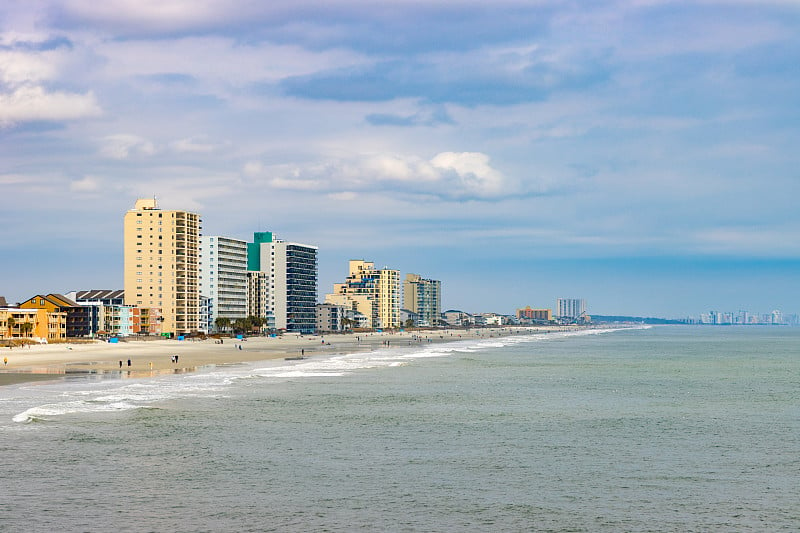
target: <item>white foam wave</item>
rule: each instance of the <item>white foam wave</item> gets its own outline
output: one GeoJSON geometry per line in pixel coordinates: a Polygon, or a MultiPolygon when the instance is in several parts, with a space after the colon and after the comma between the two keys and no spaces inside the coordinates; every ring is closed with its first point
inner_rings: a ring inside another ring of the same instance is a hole
{"type": "MultiPolygon", "coordinates": [[[[418,346],[384,348],[371,352],[335,355],[288,362],[276,361],[249,364],[233,367],[218,367],[189,374],[171,375],[133,381],[104,380],[63,382],[59,384],[37,386],[31,394],[49,391],[46,401],[37,406],[26,409],[13,416],[12,421],[22,423],[78,413],[121,411],[148,407],[158,402],[176,398],[220,396],[235,382],[247,379],[266,379],[283,380],[292,379],[337,378],[360,371],[377,368],[391,368],[412,364],[415,360],[446,357],[461,354],[478,353],[483,350],[573,336],[600,334],[627,328],[566,331],[546,334],[539,333],[500,338],[465,339],[443,344],[423,344],[418,346]]],[[[20,399],[19,406],[43,399],[39,394],[33,397],[20,399]]]]}
{"type": "Polygon", "coordinates": [[[12,420],[19,423],[29,422],[37,420],[45,420],[49,417],[69,414],[108,411],[119,411],[132,409],[139,406],[122,401],[107,402],[85,401],[73,401],[56,404],[47,404],[31,408],[14,416],[12,420]]]}

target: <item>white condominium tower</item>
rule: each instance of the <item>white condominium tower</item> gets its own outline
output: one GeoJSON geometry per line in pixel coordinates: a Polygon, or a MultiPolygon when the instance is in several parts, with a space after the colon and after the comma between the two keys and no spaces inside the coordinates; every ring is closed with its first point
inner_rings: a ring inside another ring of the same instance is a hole
{"type": "Polygon", "coordinates": [[[200,329],[209,332],[217,330],[216,322],[217,318],[228,318],[231,322],[248,317],[248,300],[247,245],[245,241],[218,236],[202,236],[200,246],[200,296],[208,299],[208,310],[200,329]]]}
{"type": "Polygon", "coordinates": [[[586,301],[583,299],[574,299],[558,298],[556,308],[556,318],[566,319],[579,320],[585,317],[586,313],[586,301]]]}
{"type": "Polygon", "coordinates": [[[385,328],[396,327],[400,326],[400,271],[386,268],[375,270],[374,263],[361,260],[350,260],[349,265],[349,274],[344,283],[334,284],[333,293],[327,294],[325,299],[326,303],[341,305],[358,312],[368,318],[368,327],[377,328],[385,328]]]}
{"type": "Polygon", "coordinates": [[[250,275],[250,295],[256,295],[264,301],[258,306],[259,317],[266,318],[270,327],[304,333],[313,333],[316,328],[316,311],[318,266],[317,259],[318,247],[274,239],[272,232],[255,232],[253,243],[247,243],[248,251],[248,271],[264,273],[263,277],[250,275]]]}
{"type": "Polygon", "coordinates": [[[437,280],[425,279],[418,274],[408,273],[403,285],[404,308],[417,315],[417,325],[422,326],[436,326],[439,324],[441,312],[441,282],[437,280]]]}
{"type": "Polygon", "coordinates": [[[199,331],[199,284],[198,271],[201,219],[199,214],[178,210],[161,210],[154,199],[137,199],[133,209],[126,212],[124,219],[124,277],[125,305],[160,309],[162,320],[161,328],[162,334],[180,335],[199,331]]]}

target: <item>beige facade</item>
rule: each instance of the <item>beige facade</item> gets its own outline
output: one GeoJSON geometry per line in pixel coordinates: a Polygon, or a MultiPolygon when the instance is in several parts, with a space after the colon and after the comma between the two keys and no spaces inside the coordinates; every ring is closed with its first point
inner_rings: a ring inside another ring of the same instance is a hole
{"type": "Polygon", "coordinates": [[[248,316],[252,316],[266,319],[265,326],[269,329],[275,328],[275,321],[273,312],[269,300],[269,274],[265,272],[255,271],[247,271],[248,291],[248,296],[247,300],[248,310],[248,316]]]}
{"type": "Polygon", "coordinates": [[[369,318],[368,327],[379,328],[399,327],[400,323],[400,274],[398,270],[388,269],[375,269],[374,263],[361,260],[350,260],[349,265],[349,274],[344,283],[335,283],[333,293],[326,295],[324,302],[344,306],[364,315],[369,318]]]}
{"type": "Polygon", "coordinates": [[[194,332],[200,328],[199,291],[199,241],[202,227],[200,215],[185,211],[159,209],[155,199],[138,199],[133,210],[128,211],[124,217],[124,285],[126,305],[161,309],[161,332],[179,335],[194,332]]]}

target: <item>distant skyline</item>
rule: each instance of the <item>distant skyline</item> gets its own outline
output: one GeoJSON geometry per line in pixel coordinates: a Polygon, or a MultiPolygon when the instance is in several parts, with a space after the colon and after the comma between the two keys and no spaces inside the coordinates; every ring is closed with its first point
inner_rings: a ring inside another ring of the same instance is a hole
{"type": "Polygon", "coordinates": [[[679,318],[713,310],[798,313],[800,297],[800,170],[800,3],[786,0],[515,1],[388,1],[272,2],[200,0],[134,1],[40,0],[0,3],[0,294],[15,302],[36,293],[122,287],[122,217],[138,198],[157,196],[162,209],[187,209],[203,215],[203,233],[249,240],[254,231],[272,231],[280,238],[319,246],[320,295],[346,275],[348,259],[361,259],[442,281],[442,308],[510,313],[520,306],[553,307],[558,297],[586,299],[588,313],[679,318]]]}

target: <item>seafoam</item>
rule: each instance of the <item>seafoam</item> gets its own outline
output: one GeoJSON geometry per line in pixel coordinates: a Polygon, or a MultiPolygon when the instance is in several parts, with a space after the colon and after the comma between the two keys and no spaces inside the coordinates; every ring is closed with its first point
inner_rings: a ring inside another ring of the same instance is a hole
{"type": "Polygon", "coordinates": [[[240,380],[278,381],[323,378],[335,378],[370,369],[396,367],[412,363],[418,359],[444,357],[519,344],[551,340],[572,336],[590,335],[610,332],[618,329],[589,329],[585,330],[463,340],[454,342],[405,346],[379,349],[374,351],[315,357],[297,361],[266,361],[234,365],[209,366],[192,373],[167,375],[137,379],[114,379],[114,373],[98,379],[97,375],[46,383],[27,384],[4,388],[4,397],[0,399],[0,432],[34,422],[45,422],[61,416],[74,414],[113,412],[153,407],[162,402],[177,398],[206,397],[224,397],[232,384],[240,380]]]}

